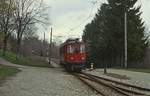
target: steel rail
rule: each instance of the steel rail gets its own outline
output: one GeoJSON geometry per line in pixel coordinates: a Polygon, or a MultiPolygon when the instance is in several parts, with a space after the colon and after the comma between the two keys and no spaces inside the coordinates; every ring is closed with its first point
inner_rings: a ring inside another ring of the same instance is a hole
{"type": "Polygon", "coordinates": [[[93,85],[89,83],[81,77],[77,76],[79,75],[73,74],[75,76],[85,84],[90,87],[90,88],[94,90],[99,94],[103,96],[108,96],[106,95],[102,92],[98,90],[98,89],[93,86],[91,86],[93,85]]]}
{"type": "MultiPolygon", "coordinates": [[[[116,91],[121,93],[125,95],[128,95],[128,93],[130,93],[135,95],[144,95],[145,96],[147,94],[141,93],[141,92],[138,92],[134,90],[129,90],[130,89],[122,88],[122,87],[115,86],[111,84],[106,83],[103,81],[102,80],[99,80],[90,76],[89,77],[80,76],[87,79],[91,79],[91,80],[94,79],[95,81],[104,85],[108,87],[112,88],[117,91],[116,91]],[[92,78],[92,79],[91,79],[92,78]]],[[[129,96],[130,96],[130,95],[129,96]]]]}
{"type": "Polygon", "coordinates": [[[117,81],[111,79],[103,78],[105,77],[96,76],[91,74],[85,73],[81,73],[83,74],[95,77],[96,78],[102,79],[108,81],[109,82],[113,82],[117,84],[123,85],[124,86],[129,87],[143,91],[147,91],[150,92],[150,89],[137,86],[125,83],[117,81]]]}
{"type": "Polygon", "coordinates": [[[141,93],[130,91],[127,90],[126,92],[126,89],[125,89],[111,85],[111,84],[104,83],[104,82],[91,77],[87,77],[83,76],[80,75],[80,77],[87,79],[88,79],[99,84],[107,87],[114,90],[123,95],[128,96],[132,96],[131,93],[135,95],[144,95],[144,96],[146,95],[141,93]]]}
{"type": "MultiPolygon", "coordinates": [[[[120,89],[113,86],[100,81],[93,78],[89,77],[82,76],[78,74],[79,75],[75,74],[75,76],[77,76],[81,81],[81,78],[84,83],[86,82],[87,85],[94,88],[91,88],[97,91],[97,92],[104,96],[109,96],[107,95],[106,95],[98,90],[98,89],[93,86],[84,80],[85,79],[87,79],[98,84],[102,85],[111,89],[111,90],[115,90],[117,92],[122,95],[129,96],[133,96],[128,93],[120,89]]],[[[139,95],[139,94],[138,93],[138,95],[139,95]]],[[[141,95],[141,94],[140,93],[140,95],[141,95]]]]}

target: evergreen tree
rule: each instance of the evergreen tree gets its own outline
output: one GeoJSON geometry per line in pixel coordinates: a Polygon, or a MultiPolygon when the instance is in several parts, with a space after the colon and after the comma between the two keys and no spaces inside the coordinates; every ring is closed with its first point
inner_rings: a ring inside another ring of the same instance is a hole
{"type": "Polygon", "coordinates": [[[140,16],[142,12],[140,12],[140,7],[141,6],[137,7],[134,6],[137,1],[138,0],[108,0],[108,4],[103,4],[98,12],[95,16],[94,20],[89,24],[86,26],[84,31],[83,38],[88,44],[89,46],[88,45],[89,50],[88,51],[90,59],[88,59],[92,62],[96,62],[95,63],[100,66],[104,64],[107,64],[107,66],[123,66],[124,50],[124,16],[125,10],[127,13],[127,17],[128,17],[127,21],[127,25],[128,29],[127,28],[128,36],[127,34],[128,42],[128,62],[129,66],[133,66],[130,64],[134,62],[135,66],[137,62],[141,62],[143,58],[145,49],[148,47],[148,42],[147,38],[144,33],[145,27],[144,28],[144,23],[141,18],[140,16]],[[102,64],[102,61],[106,62],[102,64]]]}

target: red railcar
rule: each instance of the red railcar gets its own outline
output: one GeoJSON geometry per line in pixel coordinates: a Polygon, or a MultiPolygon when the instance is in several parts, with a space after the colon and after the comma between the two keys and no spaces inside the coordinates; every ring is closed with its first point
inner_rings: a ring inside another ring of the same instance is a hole
{"type": "Polygon", "coordinates": [[[60,64],[65,65],[63,66],[67,69],[65,70],[72,71],[81,71],[84,67],[86,61],[86,57],[85,46],[84,42],[83,42],[78,39],[67,39],[69,40],[65,40],[67,41],[63,43],[60,48],[60,64]]]}

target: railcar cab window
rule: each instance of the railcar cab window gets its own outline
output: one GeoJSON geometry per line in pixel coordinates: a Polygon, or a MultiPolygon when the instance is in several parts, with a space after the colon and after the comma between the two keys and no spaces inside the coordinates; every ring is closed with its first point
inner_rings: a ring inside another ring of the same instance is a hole
{"type": "Polygon", "coordinates": [[[74,47],[72,45],[68,45],[70,46],[67,46],[67,53],[73,53],[74,51],[74,47]]]}
{"type": "Polygon", "coordinates": [[[80,48],[80,52],[83,53],[85,52],[85,45],[81,44],[80,48]]]}

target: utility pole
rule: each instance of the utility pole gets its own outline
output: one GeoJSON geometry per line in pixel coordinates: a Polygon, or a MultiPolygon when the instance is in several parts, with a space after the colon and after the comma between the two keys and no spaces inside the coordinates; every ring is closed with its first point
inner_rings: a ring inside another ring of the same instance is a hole
{"type": "Polygon", "coordinates": [[[45,48],[45,31],[44,33],[44,37],[42,49],[43,49],[43,56],[45,56],[45,50],[44,52],[45,48]]]}
{"type": "Polygon", "coordinates": [[[124,45],[125,47],[124,50],[125,48],[124,53],[125,51],[124,56],[124,67],[127,68],[127,15],[126,2],[125,3],[125,7],[124,20],[124,24],[125,22],[124,27],[124,32],[125,30],[124,35],[124,45]]]}
{"type": "Polygon", "coordinates": [[[51,59],[52,53],[51,48],[52,50],[52,26],[51,29],[50,35],[50,39],[49,52],[49,64],[51,64],[51,59]]]}
{"type": "Polygon", "coordinates": [[[45,42],[45,31],[44,34],[44,38],[43,42],[45,42]]]}

